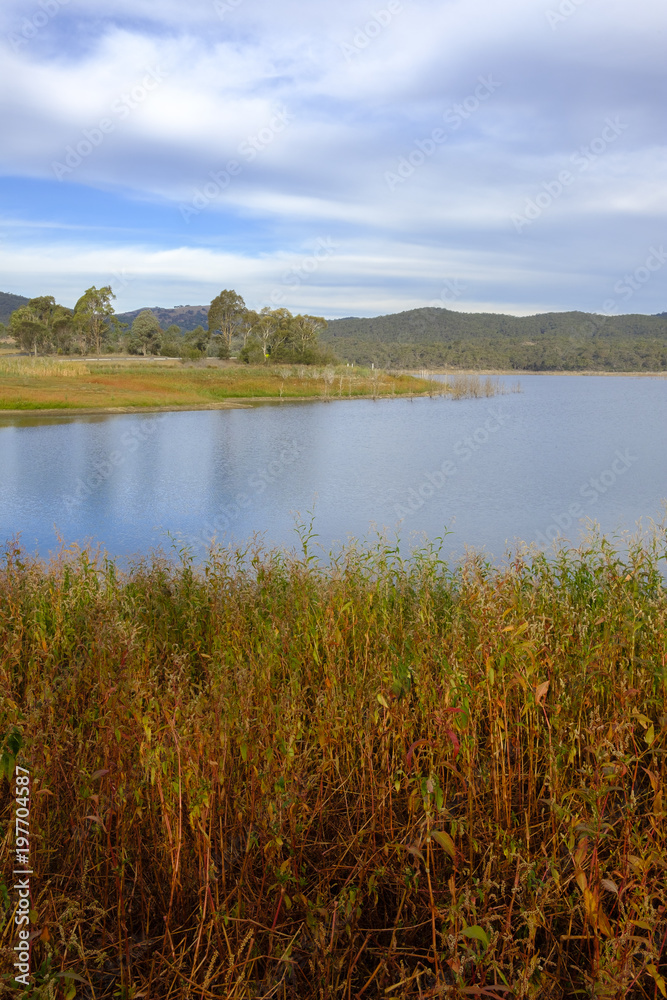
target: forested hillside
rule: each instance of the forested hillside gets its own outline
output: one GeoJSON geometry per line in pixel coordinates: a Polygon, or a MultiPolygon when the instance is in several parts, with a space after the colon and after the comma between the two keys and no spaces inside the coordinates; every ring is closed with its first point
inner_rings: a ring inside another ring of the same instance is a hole
{"type": "MultiPolygon", "coordinates": [[[[185,333],[195,330],[199,326],[207,327],[209,306],[193,306],[187,305],[170,308],[150,307],[150,311],[157,319],[162,329],[166,329],[175,324],[185,333]]],[[[136,317],[145,310],[144,308],[117,314],[117,319],[122,323],[126,323],[131,326],[136,317]]]]}
{"type": "MultiPolygon", "coordinates": [[[[386,368],[428,368],[445,367],[547,371],[552,370],[667,371],[667,312],[654,315],[633,314],[610,316],[580,312],[548,313],[522,317],[489,313],[464,313],[441,308],[428,307],[372,318],[349,318],[330,320],[320,331],[320,343],[343,361],[386,368]]],[[[154,307],[149,310],[163,332],[175,325],[187,336],[208,329],[209,305],[168,307],[154,307]]],[[[29,302],[25,297],[0,292],[0,323],[8,324],[11,313],[29,302]]],[[[138,309],[116,315],[114,319],[132,328],[138,316],[149,311],[138,309]]]]}
{"type": "Polygon", "coordinates": [[[469,368],[548,370],[667,370],[667,316],[628,315],[608,316],[580,312],[550,313],[521,317],[497,314],[475,314],[430,307],[370,319],[350,318],[330,321],[321,338],[344,360],[395,368],[455,366],[469,368]]]}
{"type": "Polygon", "coordinates": [[[22,296],[10,293],[0,292],[0,323],[5,325],[8,324],[12,312],[21,307],[27,305],[29,299],[22,296]]]}

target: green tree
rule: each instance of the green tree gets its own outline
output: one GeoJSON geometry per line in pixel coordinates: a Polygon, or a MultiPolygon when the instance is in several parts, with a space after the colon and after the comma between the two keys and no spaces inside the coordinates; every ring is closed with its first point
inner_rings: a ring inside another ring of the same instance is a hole
{"type": "Polygon", "coordinates": [[[252,329],[251,334],[261,346],[263,355],[267,359],[291,338],[291,326],[293,319],[292,314],[286,308],[273,309],[265,306],[260,312],[252,329]]]}
{"type": "Polygon", "coordinates": [[[264,359],[264,354],[257,337],[253,335],[253,331],[260,321],[260,314],[255,311],[247,308],[240,319],[236,334],[242,338],[242,345],[240,349],[239,357],[248,363],[250,359],[248,353],[252,346],[253,363],[261,363],[264,359]]]}
{"type": "Polygon", "coordinates": [[[259,314],[254,310],[250,309],[246,309],[240,321],[238,333],[243,339],[242,347],[245,347],[252,332],[254,325],[259,321],[259,314]]]}
{"type": "Polygon", "coordinates": [[[243,361],[257,363],[265,362],[269,359],[273,362],[327,363],[336,360],[332,353],[321,349],[318,342],[319,333],[326,328],[327,322],[321,317],[302,315],[293,316],[286,308],[274,309],[265,306],[259,314],[255,313],[249,335],[239,356],[243,361]]]}
{"type": "Polygon", "coordinates": [[[138,342],[144,356],[151,354],[156,354],[160,352],[162,337],[162,331],[159,321],[149,309],[141,311],[134,320],[132,326],[132,338],[138,342]]]}
{"type": "Polygon", "coordinates": [[[327,326],[327,321],[321,317],[299,314],[292,319],[291,326],[291,339],[294,351],[298,354],[305,354],[317,350],[319,335],[327,326]]]}
{"type": "Polygon", "coordinates": [[[210,305],[208,316],[208,329],[210,335],[220,334],[225,341],[228,351],[227,357],[231,349],[233,336],[242,331],[243,322],[246,308],[243,298],[233,290],[223,290],[218,296],[213,299],[210,305]]]}
{"type": "Polygon", "coordinates": [[[37,354],[39,349],[43,350],[48,343],[49,337],[49,331],[47,325],[40,320],[37,313],[28,305],[19,308],[11,314],[9,324],[9,332],[21,349],[37,354]]]}
{"type": "Polygon", "coordinates": [[[33,312],[38,321],[49,327],[51,319],[56,308],[56,303],[53,296],[40,296],[29,300],[27,307],[33,312]]]}
{"type": "Polygon", "coordinates": [[[115,296],[110,286],[105,286],[99,289],[92,285],[76,303],[74,311],[75,322],[83,338],[86,350],[94,348],[97,354],[101,353],[103,343],[107,339],[112,327],[111,321],[114,316],[114,311],[111,301],[115,296]]]}
{"type": "Polygon", "coordinates": [[[51,316],[50,321],[51,344],[56,352],[62,354],[70,353],[75,334],[74,311],[60,305],[56,305],[51,316]]]}
{"type": "Polygon", "coordinates": [[[167,357],[179,357],[184,344],[181,328],[175,324],[171,324],[164,333],[161,344],[160,355],[167,357]]]}
{"type": "Polygon", "coordinates": [[[226,339],[221,334],[214,334],[211,338],[211,344],[214,349],[214,355],[221,359],[225,360],[230,357],[231,351],[226,339]]]}
{"type": "Polygon", "coordinates": [[[10,332],[22,348],[35,353],[39,350],[45,353],[56,350],[62,353],[68,349],[71,342],[72,330],[72,311],[56,303],[52,296],[42,296],[31,299],[27,305],[15,311],[10,318],[10,332]]]}
{"type": "Polygon", "coordinates": [[[182,358],[193,360],[203,357],[206,353],[210,337],[208,332],[200,325],[185,335],[179,353],[182,358]]]}

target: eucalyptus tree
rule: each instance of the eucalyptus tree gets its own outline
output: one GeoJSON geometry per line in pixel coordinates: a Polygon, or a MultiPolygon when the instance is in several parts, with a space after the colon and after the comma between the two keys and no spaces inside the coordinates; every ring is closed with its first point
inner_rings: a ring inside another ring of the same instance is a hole
{"type": "Polygon", "coordinates": [[[13,312],[10,317],[8,332],[22,350],[27,350],[36,356],[39,350],[44,350],[48,344],[49,338],[48,326],[40,319],[38,313],[28,305],[21,307],[13,312]]]}
{"type": "Polygon", "coordinates": [[[74,309],[74,317],[77,328],[81,334],[86,350],[94,348],[99,356],[102,349],[102,345],[111,331],[114,311],[111,301],[115,296],[110,286],[98,288],[91,286],[77,302],[74,309]]]}
{"type": "Polygon", "coordinates": [[[232,344],[232,340],[235,334],[242,332],[244,317],[246,310],[245,302],[239,294],[232,290],[224,290],[213,299],[210,305],[208,316],[208,330],[210,335],[221,335],[226,346],[228,357],[232,344]]]}
{"type": "Polygon", "coordinates": [[[58,353],[69,353],[72,347],[72,343],[76,332],[73,310],[60,305],[56,304],[49,321],[50,335],[50,342],[54,350],[58,353]]]}
{"type": "Polygon", "coordinates": [[[254,326],[258,322],[259,314],[254,310],[246,308],[240,318],[237,333],[241,336],[243,341],[242,345],[245,349],[254,326]]]}
{"type": "Polygon", "coordinates": [[[319,335],[327,326],[327,322],[324,318],[303,314],[298,314],[292,318],[291,325],[291,337],[295,351],[299,353],[304,354],[310,350],[317,349],[319,335]]]}
{"type": "Polygon", "coordinates": [[[162,337],[163,333],[158,320],[150,309],[145,309],[140,312],[134,320],[131,329],[132,337],[139,345],[144,356],[151,354],[157,354],[161,347],[162,337]]]}
{"type": "Polygon", "coordinates": [[[291,324],[293,320],[292,314],[285,308],[272,309],[265,306],[259,313],[251,331],[251,336],[259,343],[265,360],[291,339],[291,324]]]}
{"type": "Polygon", "coordinates": [[[34,353],[64,352],[70,347],[73,317],[72,311],[56,303],[53,296],[41,296],[32,299],[25,305],[14,311],[10,318],[8,333],[13,337],[21,348],[34,353]]]}

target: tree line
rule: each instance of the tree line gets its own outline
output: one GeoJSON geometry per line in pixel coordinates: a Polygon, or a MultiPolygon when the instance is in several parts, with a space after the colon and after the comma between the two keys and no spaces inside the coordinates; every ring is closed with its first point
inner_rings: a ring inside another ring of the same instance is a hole
{"type": "Polygon", "coordinates": [[[325,318],[303,314],[293,315],[288,309],[264,307],[259,312],[248,308],[241,295],[233,290],[224,290],[212,300],[208,314],[208,329],[201,326],[185,333],[174,323],[163,331],[157,317],[148,309],[142,310],[130,324],[122,323],[115,314],[112,301],[115,297],[110,285],[99,288],[92,286],[80,297],[73,309],[57,304],[53,296],[41,296],[32,299],[12,312],[5,331],[21,349],[35,355],[54,354],[67,355],[129,353],[135,355],[176,357],[192,360],[209,356],[225,359],[235,356],[245,362],[255,364],[274,362],[309,364],[319,364],[334,360],[333,354],[319,343],[320,333],[328,326],[325,318]]]}
{"type": "Polygon", "coordinates": [[[346,361],[386,368],[452,367],[457,368],[544,371],[562,370],[569,371],[601,370],[608,371],[667,371],[667,321],[664,316],[587,314],[579,312],[553,313],[522,317],[488,314],[459,313],[448,309],[430,307],[397,314],[366,319],[352,318],[331,321],[322,339],[346,361]]]}
{"type": "Polygon", "coordinates": [[[587,341],[553,336],[530,344],[518,339],[484,338],[473,340],[461,339],[451,343],[425,342],[385,342],[352,337],[335,339],[330,342],[339,357],[363,366],[374,366],[386,369],[455,368],[479,370],[568,371],[667,371],[667,341],[647,338],[587,341]]]}
{"type": "Polygon", "coordinates": [[[130,353],[134,355],[176,357],[193,360],[204,357],[237,358],[250,364],[283,363],[320,364],[338,360],[385,368],[434,368],[439,367],[544,371],[667,371],[667,320],[666,316],[624,315],[608,316],[576,312],[543,314],[529,317],[463,313],[431,307],[369,319],[353,318],[328,321],[319,316],[294,315],[285,308],[250,309],[236,291],[225,289],[211,301],[207,324],[185,332],[175,323],[163,329],[155,314],[146,308],[129,323],[123,323],[113,310],[111,286],[88,288],[72,310],[56,303],[52,296],[35,297],[12,312],[6,331],[0,323],[0,334],[9,333],[21,349],[36,354],[130,353]]]}

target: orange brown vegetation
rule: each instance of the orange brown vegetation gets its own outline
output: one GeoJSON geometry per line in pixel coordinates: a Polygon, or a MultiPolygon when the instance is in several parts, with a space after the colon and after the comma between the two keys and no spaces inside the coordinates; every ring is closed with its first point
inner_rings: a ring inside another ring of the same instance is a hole
{"type": "MultiPolygon", "coordinates": [[[[633,544],[622,557],[603,538],[552,559],[526,553],[500,568],[471,556],[462,567],[450,568],[429,548],[404,563],[393,546],[351,547],[322,567],[312,557],[304,530],[302,555],[257,549],[213,551],[203,568],[153,557],[122,573],[114,563],[87,553],[66,553],[46,567],[8,544],[0,576],[0,735],[6,732],[4,766],[12,775],[15,756],[31,770],[35,930],[33,962],[46,996],[215,998],[490,998],[653,997],[664,995],[667,972],[667,836],[664,795],[667,772],[667,602],[660,562],[665,556],[664,534],[633,544]],[[81,978],[74,983],[54,976],[68,970],[81,978]]],[[[0,781],[0,814],[5,859],[12,847],[13,785],[0,781]]],[[[11,968],[11,883],[5,878],[0,935],[5,972],[11,968]]]]}

